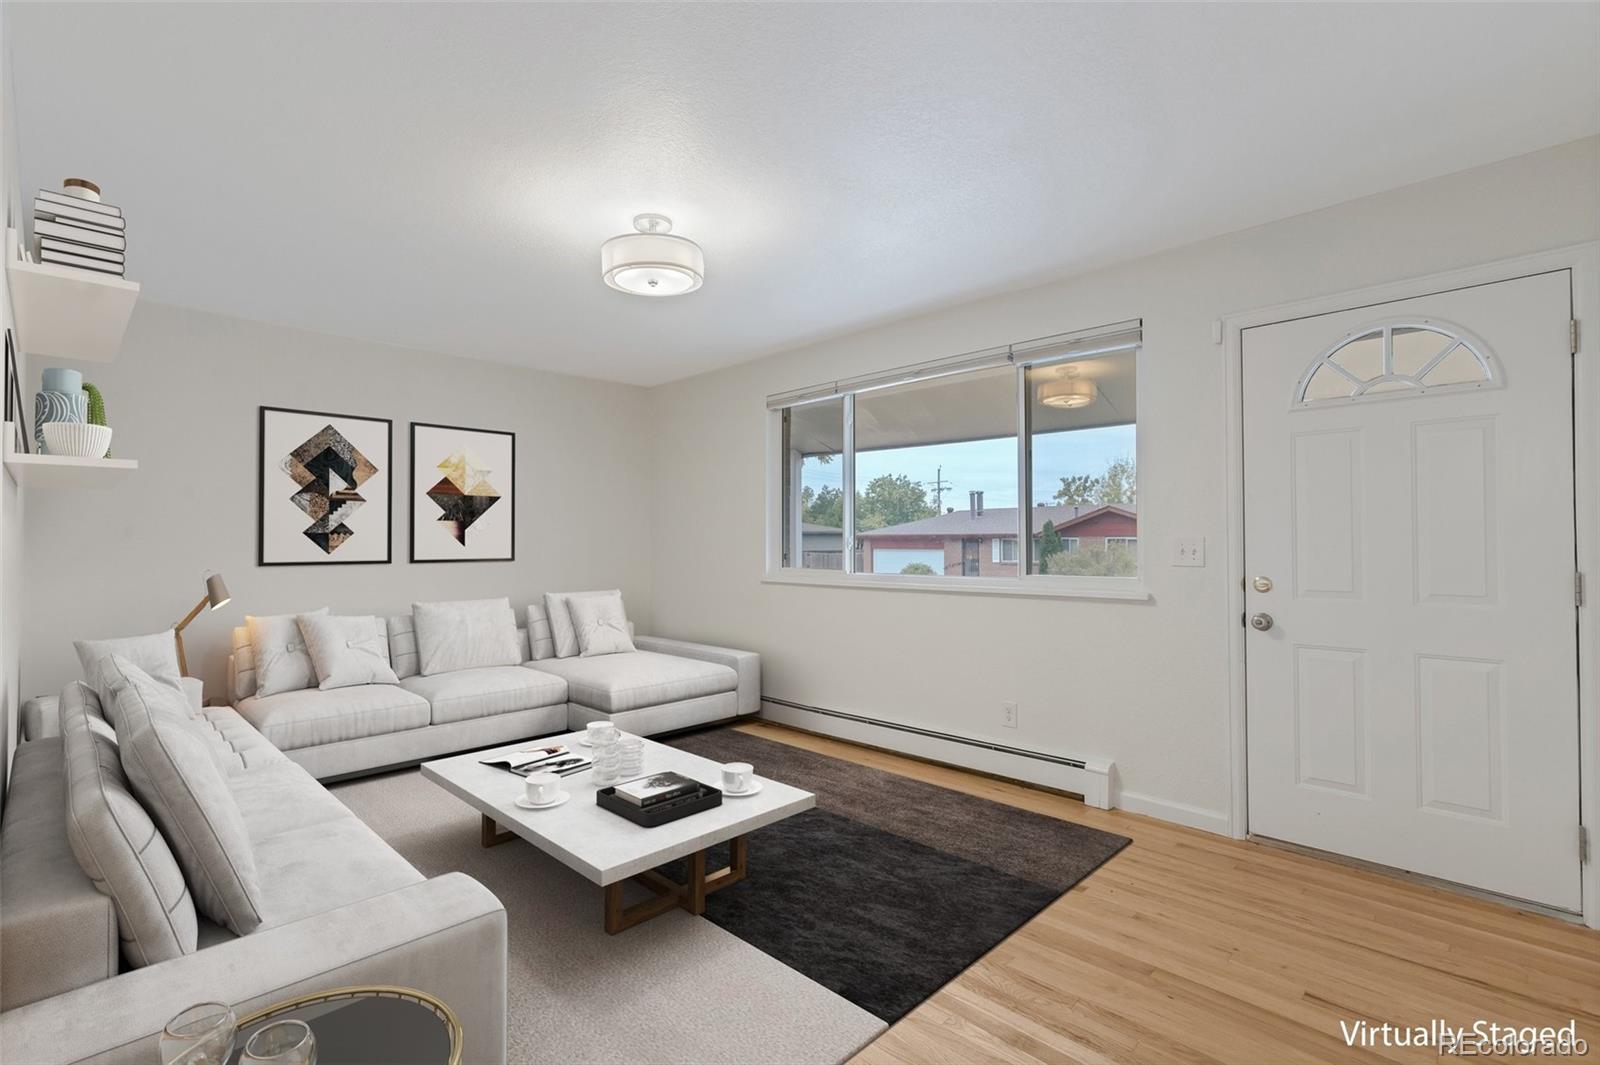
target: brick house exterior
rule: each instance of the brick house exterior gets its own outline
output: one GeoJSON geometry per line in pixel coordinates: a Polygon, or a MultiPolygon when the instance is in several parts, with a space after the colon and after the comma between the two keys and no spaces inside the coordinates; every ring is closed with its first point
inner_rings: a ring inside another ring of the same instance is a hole
{"type": "MultiPolygon", "coordinates": [[[[1013,576],[1018,575],[1017,508],[984,509],[978,493],[971,507],[964,511],[952,511],[934,517],[860,533],[860,572],[900,572],[908,565],[919,561],[942,575],[1013,576]]],[[[1036,542],[1047,522],[1053,522],[1067,549],[1103,546],[1107,539],[1137,541],[1137,508],[1130,504],[1043,506],[1033,508],[1033,535],[1036,542]]]]}

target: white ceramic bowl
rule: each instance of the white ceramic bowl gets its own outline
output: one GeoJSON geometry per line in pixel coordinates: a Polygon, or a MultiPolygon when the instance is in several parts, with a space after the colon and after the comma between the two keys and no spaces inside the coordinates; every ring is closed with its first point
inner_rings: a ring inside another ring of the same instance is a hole
{"type": "Polygon", "coordinates": [[[84,423],[52,422],[43,425],[43,434],[48,454],[74,457],[103,458],[110,449],[113,432],[111,427],[84,423]]]}

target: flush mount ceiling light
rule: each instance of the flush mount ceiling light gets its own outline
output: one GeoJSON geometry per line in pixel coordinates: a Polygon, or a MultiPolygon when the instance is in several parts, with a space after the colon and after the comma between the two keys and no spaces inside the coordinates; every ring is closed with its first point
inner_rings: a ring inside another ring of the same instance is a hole
{"type": "Polygon", "coordinates": [[[635,216],[633,223],[637,232],[614,237],[604,242],[601,248],[602,277],[607,285],[625,293],[658,297],[690,293],[703,284],[704,256],[701,248],[692,240],[671,234],[672,220],[662,214],[647,213],[635,216]]]}
{"type": "Polygon", "coordinates": [[[1094,382],[1070,377],[1041,383],[1037,390],[1037,398],[1042,405],[1062,409],[1075,409],[1088,406],[1096,400],[1098,393],[1094,382]]]}

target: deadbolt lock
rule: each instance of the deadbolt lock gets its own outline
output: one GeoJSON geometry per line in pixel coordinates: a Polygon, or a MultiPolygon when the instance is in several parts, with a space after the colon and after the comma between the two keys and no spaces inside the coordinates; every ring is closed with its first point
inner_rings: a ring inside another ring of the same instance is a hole
{"type": "Polygon", "coordinates": [[[1270,592],[1274,586],[1272,580],[1265,576],[1258,576],[1252,579],[1252,587],[1259,593],[1263,593],[1270,592]]]}

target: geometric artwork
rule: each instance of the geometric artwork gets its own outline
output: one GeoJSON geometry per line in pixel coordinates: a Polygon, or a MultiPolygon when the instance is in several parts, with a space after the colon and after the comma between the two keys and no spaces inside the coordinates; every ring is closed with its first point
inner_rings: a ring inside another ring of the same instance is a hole
{"type": "Polygon", "coordinates": [[[513,433],[425,423],[411,423],[411,558],[412,562],[510,560],[514,558],[515,437],[513,433]]]}
{"type": "Polygon", "coordinates": [[[290,497],[313,521],[304,531],[305,535],[326,554],[332,554],[354,534],[346,522],[366,500],[355,490],[378,472],[370,461],[330,423],[284,457],[281,467],[301,489],[290,497]]]}
{"type": "Polygon", "coordinates": [[[387,420],[268,407],[261,407],[259,563],[263,565],[389,562],[390,558],[390,460],[392,423],[387,420]]]}

